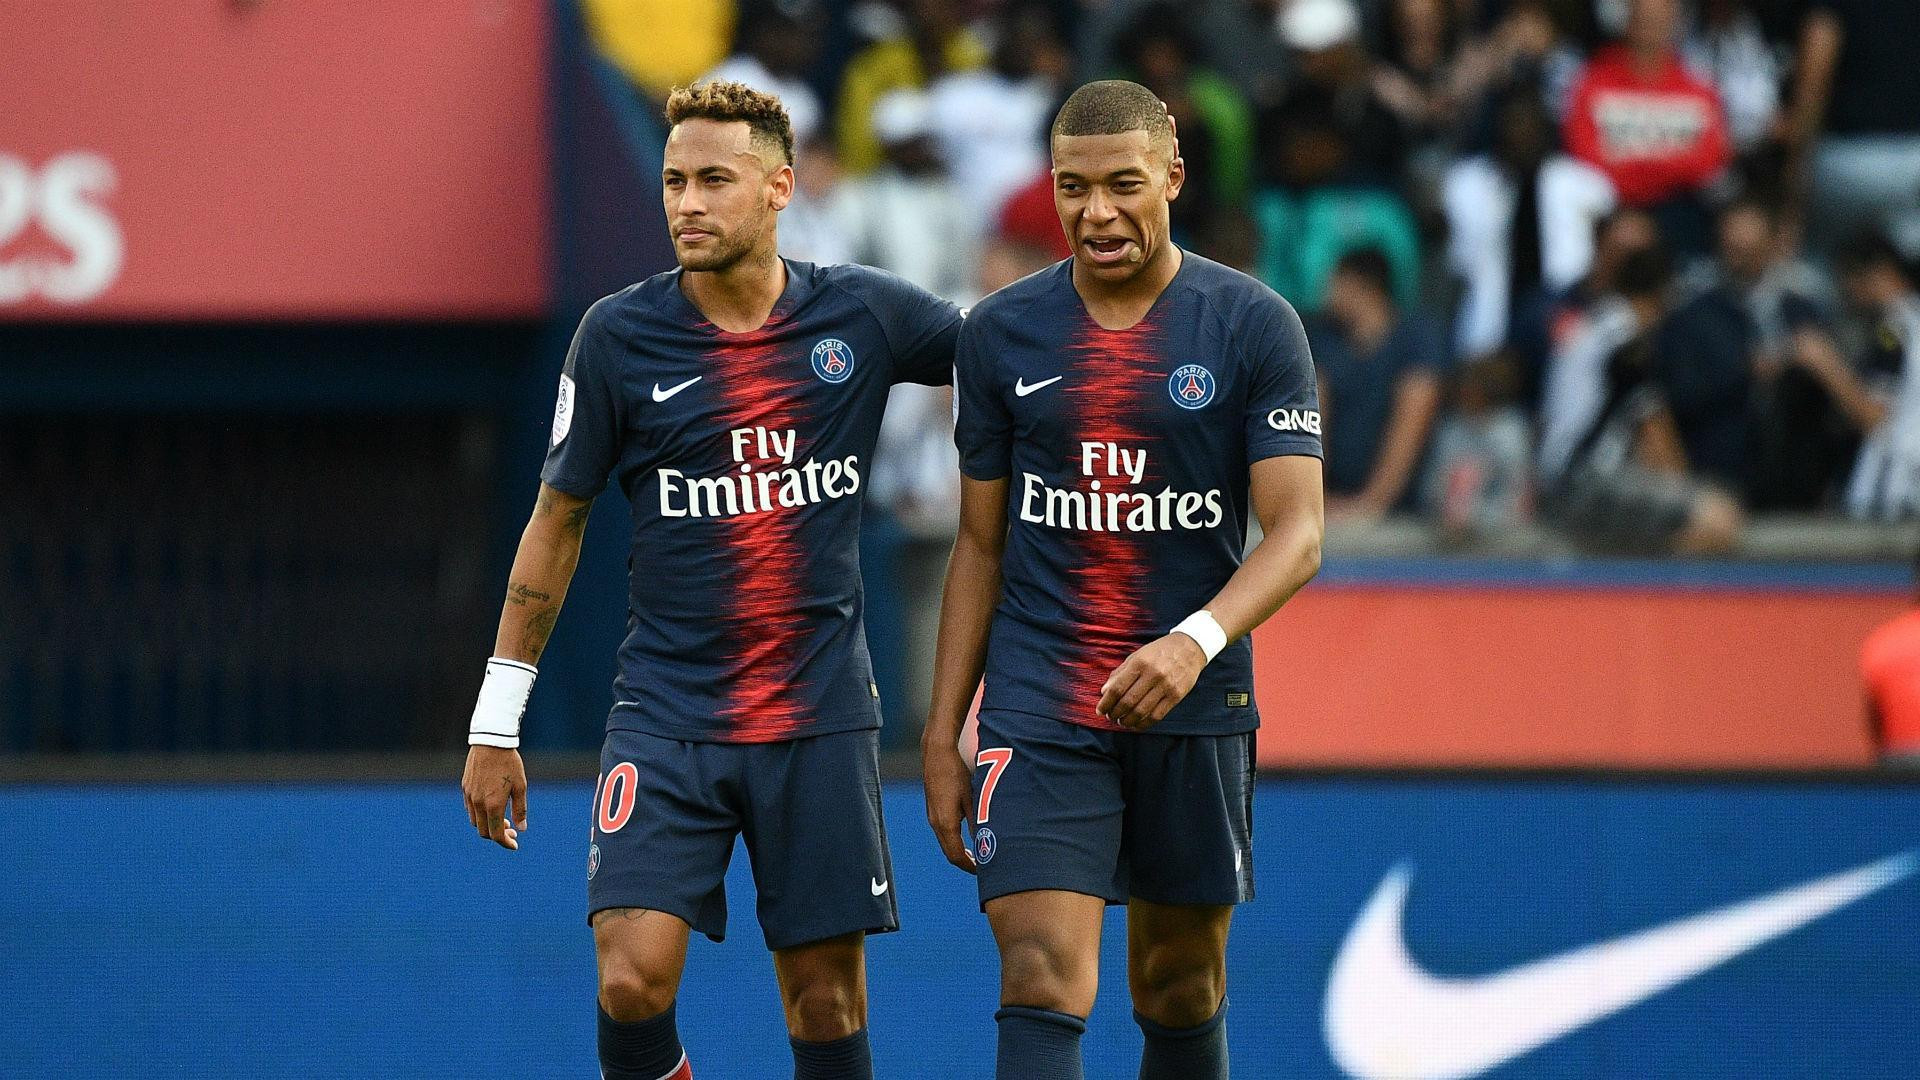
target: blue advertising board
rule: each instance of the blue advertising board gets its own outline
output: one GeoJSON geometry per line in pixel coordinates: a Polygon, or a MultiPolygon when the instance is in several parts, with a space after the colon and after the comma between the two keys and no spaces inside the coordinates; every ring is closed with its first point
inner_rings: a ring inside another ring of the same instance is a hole
{"type": "MultiPolygon", "coordinates": [[[[1230,953],[1231,1042],[1235,1077],[1909,1077],[1920,1074],[1920,879],[1920,786],[1777,782],[1297,778],[1263,781],[1256,802],[1255,863],[1260,897],[1237,913],[1230,953]]],[[[475,839],[451,781],[443,785],[16,787],[0,791],[8,852],[0,862],[0,976],[13,993],[0,1016],[0,1077],[593,1077],[593,951],[583,915],[589,784],[536,785],[524,849],[512,855],[475,839]]],[[[904,931],[871,940],[872,1028],[879,1077],[978,1078],[991,1076],[997,964],[968,878],[946,865],[925,830],[917,786],[895,783],[886,792],[904,931]]],[[[752,920],[744,857],[732,866],[735,917],[726,943],[695,942],[679,1003],[682,1032],[701,1080],[790,1075],[770,962],[752,920]]],[[[1132,1077],[1140,1041],[1126,1004],[1121,911],[1110,911],[1101,995],[1085,1045],[1090,1078],[1132,1077]]]]}

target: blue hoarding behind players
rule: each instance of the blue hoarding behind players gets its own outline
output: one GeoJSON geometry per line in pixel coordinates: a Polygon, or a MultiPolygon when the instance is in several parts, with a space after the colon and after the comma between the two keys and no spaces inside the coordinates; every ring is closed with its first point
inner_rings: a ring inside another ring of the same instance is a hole
{"type": "MultiPolygon", "coordinates": [[[[1231,955],[1233,1076],[1239,1080],[1343,1080],[1326,1024],[1336,969],[1362,993],[1337,1007],[1344,1055],[1397,1046],[1438,1065],[1478,1048],[1486,1079],[1649,1077],[1725,1080],[1783,1077],[1909,1080],[1920,1051],[1912,1004],[1920,995],[1920,878],[1879,873],[1884,886],[1816,915],[1863,871],[1920,844],[1920,788],[1910,784],[1546,781],[1495,777],[1441,782],[1295,777],[1259,791],[1256,830],[1270,839],[1252,854],[1278,899],[1238,911],[1231,955]],[[1527,1050],[1491,1042],[1493,1030],[1538,1034],[1545,1008],[1500,997],[1462,1012],[1457,1041],[1408,1024],[1375,979],[1412,970],[1449,987],[1502,984],[1516,969],[1696,918],[1788,893],[1818,883],[1807,917],[1662,991],[1635,995],[1580,1024],[1527,1050]],[[1406,964],[1372,965],[1363,912],[1394,914],[1406,964]]],[[[574,1076],[593,1045],[591,943],[579,930],[581,844],[535,831],[513,861],[411,825],[450,813],[438,785],[20,786],[0,791],[0,810],[17,839],[0,905],[8,975],[33,988],[0,1013],[0,1060],[9,1079],[123,1076],[130,1061],[155,1080],[574,1076]],[[512,1018],[475,1039],[474,984],[502,987],[512,1018]],[[493,934],[475,933],[473,896],[505,887],[514,912],[493,934]],[[360,821],[352,859],[314,821],[360,821]],[[181,858],[178,821],[194,821],[194,859],[181,858]],[[262,1006],[263,985],[294,1006],[262,1006]]],[[[990,936],[972,903],[973,885],[922,838],[917,785],[886,787],[904,931],[872,940],[870,978],[876,1073],[898,1080],[980,1077],[998,989],[990,936]]],[[[681,986],[679,1021],[705,1078],[789,1075],[779,1000],[741,989],[769,981],[772,963],[756,934],[734,934],[723,946],[695,941],[698,965],[681,986]]],[[[1086,1040],[1089,1076],[1131,1076],[1141,1048],[1124,993],[1124,915],[1112,912],[1101,959],[1104,986],[1086,1040]]],[[[592,780],[547,787],[541,813],[571,823],[588,814],[592,780]]],[[[751,888],[749,860],[733,859],[729,887],[751,888]]]]}

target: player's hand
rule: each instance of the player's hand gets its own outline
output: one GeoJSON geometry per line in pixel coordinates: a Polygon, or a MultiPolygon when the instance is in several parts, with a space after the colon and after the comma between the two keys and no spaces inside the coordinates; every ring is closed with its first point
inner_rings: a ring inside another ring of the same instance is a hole
{"type": "Polygon", "coordinates": [[[463,793],[470,820],[482,838],[491,840],[510,850],[517,850],[519,834],[527,830],[527,784],[523,762],[517,750],[480,745],[470,747],[462,781],[463,793]],[[512,820],[508,820],[509,806],[512,812],[512,820]]]}
{"type": "Polygon", "coordinates": [[[924,788],[928,821],[948,861],[970,874],[975,872],[975,861],[963,830],[972,813],[971,770],[957,749],[950,746],[927,747],[923,753],[924,788]]]}
{"type": "Polygon", "coordinates": [[[1143,730],[1162,720],[1192,689],[1208,659],[1199,644],[1184,633],[1170,633],[1138,649],[1126,659],[1104,683],[1096,709],[1100,714],[1128,729],[1143,730]]]}

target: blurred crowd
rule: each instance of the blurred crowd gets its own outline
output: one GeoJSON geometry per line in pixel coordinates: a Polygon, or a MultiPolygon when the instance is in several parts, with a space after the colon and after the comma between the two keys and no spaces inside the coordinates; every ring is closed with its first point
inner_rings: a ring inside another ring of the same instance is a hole
{"type": "MultiPolygon", "coordinates": [[[[781,219],[783,253],[816,262],[858,261],[887,268],[963,304],[1068,254],[1052,205],[1045,129],[1063,96],[1082,80],[1124,76],[1153,88],[1175,116],[1190,181],[1172,209],[1178,243],[1265,280],[1306,316],[1322,385],[1329,517],[1337,522],[1419,513],[1462,540],[1537,520],[1601,550],[1710,552],[1730,548],[1755,511],[1902,519],[1920,513],[1920,303],[1910,258],[1920,252],[1920,82],[1903,69],[1920,35],[1920,3],[1867,0],[1039,0],[676,3],[674,19],[620,28],[654,6],[637,0],[582,0],[601,45],[649,95],[698,78],[734,78],[781,94],[796,124],[798,195],[781,219]]],[[[955,474],[939,395],[906,389],[892,412],[871,494],[903,536],[937,542],[953,527],[955,474]]]]}

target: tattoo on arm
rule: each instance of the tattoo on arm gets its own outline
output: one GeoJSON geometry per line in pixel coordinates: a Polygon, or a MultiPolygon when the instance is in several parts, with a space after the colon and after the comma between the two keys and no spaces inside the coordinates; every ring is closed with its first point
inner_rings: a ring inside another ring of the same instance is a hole
{"type": "Polygon", "coordinates": [[[507,601],[516,605],[524,606],[530,602],[545,603],[551,601],[551,595],[534,589],[522,583],[514,583],[510,585],[507,601]]]}
{"type": "MultiPolygon", "coordinates": [[[[565,531],[577,535],[583,533],[593,502],[587,501],[566,511],[561,526],[565,531]]],[[[555,511],[554,501],[549,490],[543,485],[536,497],[535,517],[551,516],[555,511]]]]}
{"type": "Polygon", "coordinates": [[[583,534],[591,509],[592,503],[586,503],[573,509],[568,512],[564,526],[567,531],[575,535],[583,534]]]}
{"type": "Polygon", "coordinates": [[[523,633],[522,646],[528,656],[537,657],[542,653],[559,615],[559,606],[553,605],[534,612],[523,633]]]}
{"type": "MultiPolygon", "coordinates": [[[[573,497],[555,493],[543,484],[537,494],[534,515],[542,530],[541,543],[536,547],[533,562],[570,575],[592,504],[590,500],[573,506],[573,497]],[[551,530],[556,526],[567,536],[556,544],[551,530]]],[[[566,578],[543,580],[552,591],[541,590],[523,581],[510,581],[506,599],[507,610],[523,609],[503,618],[502,632],[512,636],[514,623],[519,625],[519,647],[526,658],[537,661],[555,627],[561,606],[558,596],[564,594],[566,578]]]]}

